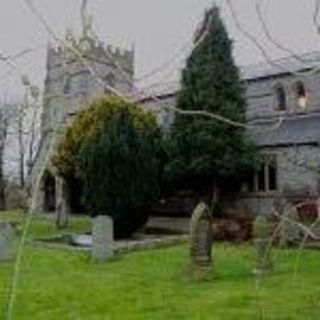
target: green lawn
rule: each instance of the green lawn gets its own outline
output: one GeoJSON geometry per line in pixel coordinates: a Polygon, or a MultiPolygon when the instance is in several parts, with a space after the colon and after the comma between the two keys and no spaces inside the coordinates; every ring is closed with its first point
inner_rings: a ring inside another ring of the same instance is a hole
{"type": "MultiPolygon", "coordinates": [[[[33,217],[29,232],[29,237],[34,239],[50,237],[57,235],[61,235],[71,233],[82,233],[90,231],[91,225],[90,218],[86,217],[73,217],[70,221],[68,228],[57,230],[55,226],[54,215],[50,216],[37,216],[33,217]]],[[[20,212],[0,212],[0,221],[7,221],[11,222],[18,223],[21,228],[23,227],[26,216],[26,213],[20,212]]]]}
{"type": "MultiPolygon", "coordinates": [[[[254,254],[250,246],[235,246],[219,244],[215,249],[215,267],[212,271],[212,277],[210,281],[198,283],[189,280],[187,276],[187,246],[139,252],[124,255],[109,263],[97,265],[91,263],[87,254],[28,246],[24,254],[14,319],[21,320],[120,320],[163,319],[167,320],[180,319],[186,320],[215,319],[237,320],[242,319],[320,319],[320,253],[309,251],[302,252],[297,277],[293,276],[297,251],[278,251],[276,255],[276,273],[258,285],[250,273],[254,254]]],[[[11,264],[3,264],[0,269],[0,298],[3,303],[1,312],[5,312],[5,305],[12,268],[11,264]]],[[[5,317],[0,314],[0,320],[5,317]]]]}

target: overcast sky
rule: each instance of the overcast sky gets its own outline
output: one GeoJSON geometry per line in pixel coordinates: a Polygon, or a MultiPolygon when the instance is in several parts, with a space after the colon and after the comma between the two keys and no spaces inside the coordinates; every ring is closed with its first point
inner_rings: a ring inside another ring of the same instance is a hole
{"type": "MultiPolygon", "coordinates": [[[[95,31],[103,42],[130,49],[134,43],[136,54],[136,77],[143,75],[163,64],[175,56],[177,61],[171,66],[152,78],[146,79],[144,85],[161,80],[166,81],[178,79],[178,73],[171,70],[178,70],[182,64],[184,56],[181,52],[190,42],[193,32],[202,18],[205,8],[213,2],[209,0],[90,0],[89,12],[93,15],[95,31]]],[[[43,81],[45,66],[45,49],[50,37],[39,21],[30,11],[23,0],[0,0],[0,54],[12,55],[27,48],[33,48],[37,50],[16,61],[19,67],[30,76],[34,83],[41,85],[43,81]]],[[[319,50],[320,37],[317,33],[313,18],[314,0],[258,0],[263,2],[263,12],[269,28],[275,39],[299,53],[319,50]]],[[[33,0],[34,4],[59,36],[63,36],[67,27],[78,30],[80,17],[79,0],[33,0]]],[[[231,37],[234,41],[234,54],[238,65],[246,65],[264,61],[260,51],[237,29],[225,0],[216,1],[221,7],[222,14],[231,37]]],[[[275,58],[286,54],[272,45],[263,34],[255,9],[255,0],[230,0],[234,5],[238,19],[245,29],[251,33],[267,50],[271,57],[275,58]]],[[[2,63],[0,67],[0,95],[13,96],[21,91],[21,85],[16,73],[2,63]]]]}

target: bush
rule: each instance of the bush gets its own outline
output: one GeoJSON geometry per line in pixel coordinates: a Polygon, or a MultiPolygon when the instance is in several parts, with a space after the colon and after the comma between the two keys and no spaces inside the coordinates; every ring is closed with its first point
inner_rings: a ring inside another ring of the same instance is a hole
{"type": "Polygon", "coordinates": [[[113,217],[116,237],[127,237],[144,224],[147,220],[150,205],[152,204],[158,192],[159,163],[158,154],[161,135],[154,116],[133,104],[125,102],[115,97],[105,97],[94,102],[78,116],[59,146],[53,161],[59,172],[67,178],[74,177],[82,183],[83,189],[83,203],[92,215],[106,214],[113,217]]]}

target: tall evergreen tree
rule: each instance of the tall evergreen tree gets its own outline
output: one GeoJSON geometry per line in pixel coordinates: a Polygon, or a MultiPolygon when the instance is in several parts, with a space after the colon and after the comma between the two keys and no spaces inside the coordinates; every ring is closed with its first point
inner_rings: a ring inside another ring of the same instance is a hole
{"type": "MultiPolygon", "coordinates": [[[[197,181],[204,185],[210,185],[216,188],[221,187],[222,183],[252,164],[254,151],[250,144],[246,141],[244,128],[235,126],[203,116],[177,114],[168,139],[171,152],[171,158],[167,166],[167,172],[169,177],[196,187],[197,181]]],[[[181,87],[177,102],[177,108],[184,110],[202,110],[217,114],[237,122],[244,123],[246,105],[243,86],[240,80],[239,71],[234,62],[232,54],[232,43],[216,6],[205,12],[205,17],[201,27],[196,34],[194,38],[195,43],[199,43],[189,57],[182,74],[181,87]]]]}

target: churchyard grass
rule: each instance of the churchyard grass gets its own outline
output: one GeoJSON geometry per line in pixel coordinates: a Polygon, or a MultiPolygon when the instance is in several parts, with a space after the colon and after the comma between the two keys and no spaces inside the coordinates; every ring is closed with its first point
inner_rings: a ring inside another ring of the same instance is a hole
{"type": "MultiPolygon", "coordinates": [[[[42,216],[33,216],[31,224],[30,229],[28,233],[28,238],[33,239],[48,238],[52,237],[66,234],[79,233],[83,233],[91,231],[91,223],[89,217],[80,216],[72,217],[70,220],[69,226],[66,228],[58,230],[55,225],[54,214],[50,215],[42,216]]],[[[19,224],[19,229],[23,227],[27,214],[23,212],[0,212],[0,221],[6,221],[19,224]]]]}
{"type": "MultiPolygon", "coordinates": [[[[149,250],[122,255],[110,262],[102,264],[95,264],[91,262],[89,253],[34,247],[29,244],[25,249],[14,315],[14,319],[25,320],[131,320],[178,320],[238,320],[273,319],[282,320],[319,319],[320,305],[320,252],[307,250],[302,252],[297,266],[297,250],[275,250],[275,273],[268,276],[260,282],[256,281],[251,272],[254,265],[254,249],[249,245],[236,246],[228,244],[216,244],[214,248],[214,266],[208,281],[200,282],[191,281],[187,276],[188,246],[182,245],[165,249],[149,250]]],[[[7,263],[0,266],[0,295],[1,307],[0,318],[5,319],[4,315],[8,289],[12,272],[12,264],[7,263]]]]}

